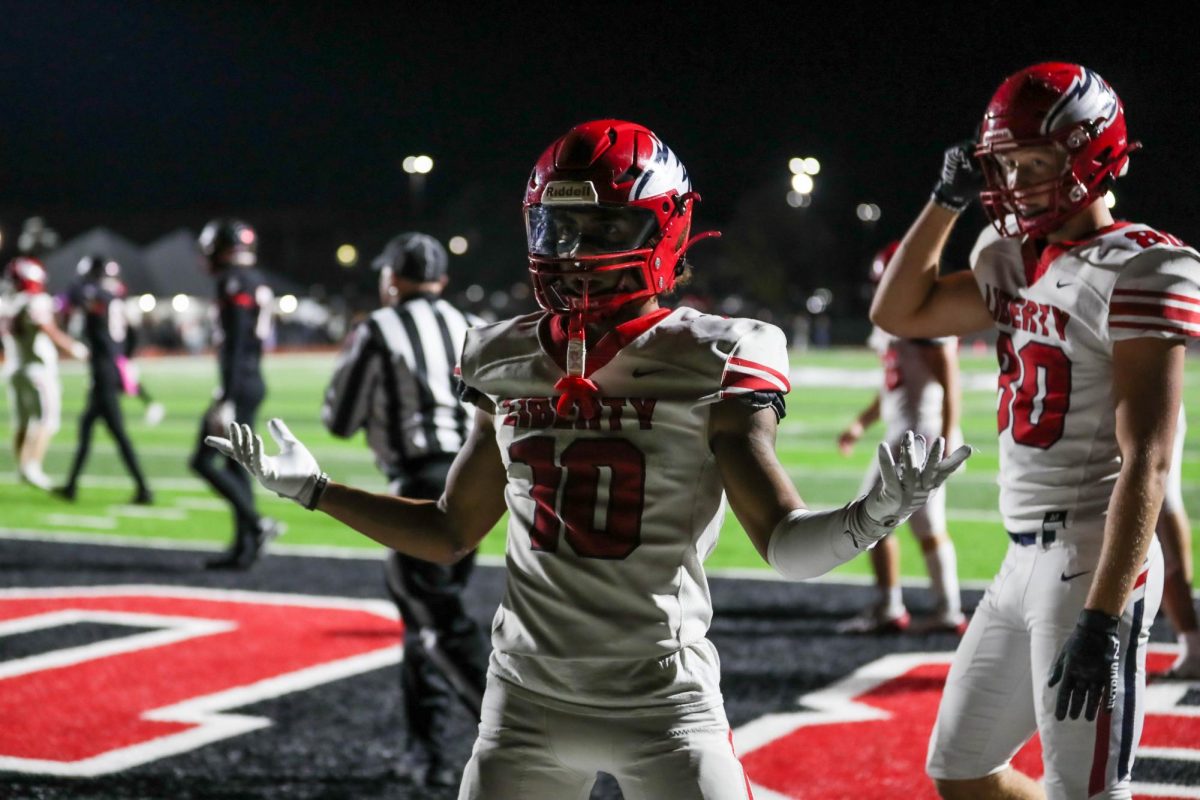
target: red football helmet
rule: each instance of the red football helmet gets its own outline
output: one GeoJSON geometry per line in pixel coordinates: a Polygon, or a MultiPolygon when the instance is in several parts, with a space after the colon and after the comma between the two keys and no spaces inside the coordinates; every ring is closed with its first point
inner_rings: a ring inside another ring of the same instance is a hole
{"type": "Polygon", "coordinates": [[[987,186],[980,194],[982,205],[998,231],[1005,236],[1027,234],[1040,237],[1060,227],[1065,220],[1105,194],[1112,182],[1127,171],[1130,154],[1141,147],[1139,143],[1128,141],[1123,106],[1115,91],[1098,74],[1080,65],[1052,62],[1028,67],[1007,78],[992,97],[983,120],[975,154],[981,163],[987,186]],[[1065,166],[1060,178],[1023,187],[1011,187],[996,157],[1020,148],[1052,145],[1065,155],[1065,166]],[[1018,203],[1043,196],[1047,204],[1045,211],[1024,217],[1018,210],[1018,203]]]}
{"type": "Polygon", "coordinates": [[[694,203],[699,199],[679,158],[645,126],[618,120],[599,120],[579,124],[551,145],[537,161],[526,188],[524,207],[530,268],[535,297],[542,308],[552,312],[601,317],[630,302],[672,290],[682,256],[692,243],[715,232],[688,239],[694,203]]]}
{"type": "Polygon", "coordinates": [[[872,284],[879,284],[885,272],[887,267],[899,246],[900,242],[897,240],[886,245],[876,253],[872,261],[870,269],[869,278],[872,284]]]}
{"type": "Polygon", "coordinates": [[[47,277],[45,269],[40,262],[35,259],[24,256],[18,256],[10,261],[6,266],[4,272],[4,277],[19,292],[37,293],[44,291],[47,281],[47,277]]]}

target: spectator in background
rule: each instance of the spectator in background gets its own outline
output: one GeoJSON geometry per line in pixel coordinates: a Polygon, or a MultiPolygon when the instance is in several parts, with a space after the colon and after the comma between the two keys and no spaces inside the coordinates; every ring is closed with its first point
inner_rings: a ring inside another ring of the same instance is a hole
{"type": "MultiPolygon", "coordinates": [[[[906,430],[916,431],[931,441],[942,435],[951,448],[961,442],[961,399],[956,338],[908,339],[892,336],[876,326],[867,342],[883,359],[883,384],[874,399],[840,435],[837,443],[843,455],[848,455],[867,428],[882,417],[886,428],[884,440],[895,450],[906,430]]],[[[919,631],[945,630],[961,634],[966,624],[961,608],[955,548],[947,532],[945,491],[939,491],[907,521],[920,545],[937,603],[932,617],[921,621],[915,626],[919,631]]],[[[900,547],[894,536],[887,536],[870,554],[879,593],[878,602],[839,627],[839,632],[872,634],[904,631],[912,619],[903,601],[899,578],[900,547]]],[[[899,242],[892,242],[877,253],[871,265],[870,281],[877,286],[899,242]]],[[[865,494],[879,478],[879,470],[872,463],[859,494],[865,494]]]]}
{"type": "Polygon", "coordinates": [[[250,479],[236,462],[227,459],[219,468],[216,463],[220,454],[204,445],[204,437],[222,432],[232,421],[252,425],[266,393],[261,367],[263,343],[271,334],[273,293],[257,269],[257,234],[249,224],[235,219],[213,219],[202,230],[198,242],[208,268],[216,281],[217,343],[221,383],[203,417],[190,466],[230,503],[234,518],[234,539],[227,551],[206,563],[209,569],[247,569],[254,564],[265,545],[282,532],[282,525],[274,519],[261,517],[256,510],[250,479]]]}
{"type": "Polygon", "coordinates": [[[54,319],[53,301],[46,291],[46,271],[37,259],[21,256],[6,264],[0,302],[0,336],[3,340],[5,359],[3,371],[8,383],[10,412],[12,417],[14,451],[20,479],[40,489],[49,490],[52,484],[44,472],[43,460],[51,439],[60,426],[62,392],[57,369],[57,349],[77,359],[88,358],[88,348],[58,328],[54,319]]]}
{"type": "MultiPolygon", "coordinates": [[[[322,410],[322,422],[336,436],[349,437],[362,428],[393,495],[436,500],[442,496],[451,463],[465,442],[471,423],[460,401],[453,372],[467,329],[483,321],[464,314],[441,297],[448,280],[446,251],[436,239],[421,233],[405,233],[392,240],[372,264],[378,270],[381,308],[356,325],[338,361],[322,410]]],[[[474,551],[448,567],[389,550],[385,571],[386,584],[406,626],[401,676],[406,714],[407,744],[397,772],[418,785],[445,787],[458,785],[458,771],[445,762],[451,708],[456,695],[478,722],[487,669],[487,647],[482,632],[465,610],[461,595],[474,566],[474,551]]]]}
{"type": "Polygon", "coordinates": [[[87,404],[79,422],[77,446],[72,466],[65,484],[55,490],[55,494],[69,501],[76,500],[79,479],[89,455],[93,428],[98,419],[102,419],[116,443],[121,458],[137,487],[131,502],[148,506],[154,500],[126,430],[120,400],[124,387],[117,359],[123,357],[127,327],[123,307],[118,295],[120,291],[118,263],[101,255],[93,254],[82,257],[77,267],[78,279],[68,293],[69,309],[83,316],[84,337],[90,350],[90,385],[87,404]]]}

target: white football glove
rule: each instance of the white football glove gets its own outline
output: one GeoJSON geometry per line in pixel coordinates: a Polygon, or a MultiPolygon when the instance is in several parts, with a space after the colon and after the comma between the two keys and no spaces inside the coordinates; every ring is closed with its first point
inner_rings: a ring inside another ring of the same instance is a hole
{"type": "Polygon", "coordinates": [[[313,455],[291,432],[280,418],[272,418],[268,423],[268,430],[281,452],[276,456],[265,456],[262,438],[253,433],[248,425],[232,423],[228,427],[228,438],[209,436],[205,438],[206,443],[245,467],[264,487],[282,497],[293,500],[310,510],[315,508],[328,482],[328,476],[321,471],[313,455]]]}
{"type": "Polygon", "coordinates": [[[910,517],[912,513],[924,506],[930,497],[963,463],[973,452],[969,446],[961,446],[944,459],[945,439],[937,437],[927,454],[925,438],[910,431],[905,432],[900,444],[898,461],[894,459],[887,443],[880,443],[877,456],[882,478],[863,499],[860,505],[863,514],[851,515],[850,533],[858,549],[870,547],[910,517]]]}

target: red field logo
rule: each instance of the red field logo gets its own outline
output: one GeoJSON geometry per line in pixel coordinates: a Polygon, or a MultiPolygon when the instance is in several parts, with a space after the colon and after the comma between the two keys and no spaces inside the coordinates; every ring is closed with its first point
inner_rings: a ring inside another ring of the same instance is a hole
{"type": "Polygon", "coordinates": [[[390,602],[159,586],[118,586],[0,590],[0,654],[6,637],[42,633],[64,626],[87,624],[130,626],[130,634],[0,662],[0,770],[82,777],[115,772],[270,725],[271,720],[225,711],[399,662],[401,627],[390,602]]]}
{"type": "MultiPolygon", "coordinates": [[[[735,745],[753,785],[756,800],[835,800],[903,797],[907,800],[937,800],[933,784],[923,773],[926,750],[952,653],[893,654],[868,664],[850,676],[825,689],[801,697],[797,704],[809,710],[766,715],[735,730],[735,745]]],[[[1137,797],[1200,797],[1200,706],[1184,704],[1184,698],[1193,685],[1185,682],[1152,682],[1146,692],[1147,714],[1138,756],[1191,762],[1195,776],[1193,785],[1133,784],[1137,797]]],[[[1042,774],[1040,745],[1036,737],[1014,758],[1014,767],[1037,779],[1042,774]]],[[[1149,672],[1164,671],[1174,658],[1174,649],[1152,645],[1148,653],[1149,672]]]]}

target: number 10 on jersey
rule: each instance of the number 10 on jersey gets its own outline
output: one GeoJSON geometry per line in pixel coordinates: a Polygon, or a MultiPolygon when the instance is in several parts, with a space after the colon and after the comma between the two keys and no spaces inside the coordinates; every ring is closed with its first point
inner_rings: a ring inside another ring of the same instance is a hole
{"type": "Polygon", "coordinates": [[[617,438],[590,438],[574,440],[566,445],[556,461],[556,439],[549,436],[533,436],[513,442],[509,449],[510,461],[527,465],[532,471],[531,495],[536,506],[530,537],[533,550],[557,552],[561,531],[576,554],[581,557],[618,560],[628,557],[640,543],[646,472],[644,454],[628,440],[617,438]],[[603,525],[596,523],[602,470],[610,472],[603,525]]]}

